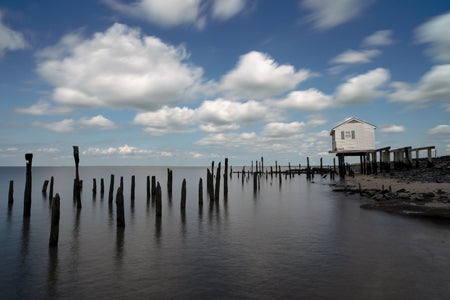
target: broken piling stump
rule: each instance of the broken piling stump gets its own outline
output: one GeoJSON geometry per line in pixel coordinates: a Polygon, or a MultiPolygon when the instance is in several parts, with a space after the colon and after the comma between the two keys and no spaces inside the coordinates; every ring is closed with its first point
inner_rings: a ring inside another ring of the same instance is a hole
{"type": "Polygon", "coordinates": [[[50,184],[49,197],[50,205],[52,204],[53,194],[54,181],[54,177],[52,176],[50,180],[50,184]]]}
{"type": "Polygon", "coordinates": [[[58,243],[59,233],[60,208],[60,197],[58,192],[52,200],[51,209],[52,209],[51,216],[51,227],[49,241],[49,246],[52,247],[56,247],[58,243]]]}
{"type": "Polygon", "coordinates": [[[42,191],[43,194],[45,195],[47,193],[47,189],[49,182],[49,180],[45,180],[43,184],[42,191]]]}
{"type": "Polygon", "coordinates": [[[31,153],[27,153],[26,155],[25,153],[26,167],[26,179],[24,197],[24,207],[23,216],[28,218],[31,214],[31,201],[32,181],[32,173],[31,173],[33,154],[31,153]]]}
{"type": "Polygon", "coordinates": [[[147,200],[151,199],[150,198],[150,191],[151,193],[150,186],[150,176],[147,176],[146,179],[146,192],[147,200]]]}
{"type": "Polygon", "coordinates": [[[93,196],[96,196],[97,192],[97,187],[96,178],[93,178],[93,186],[92,190],[93,196]]]}
{"type": "Polygon", "coordinates": [[[77,205],[78,210],[79,209],[82,207],[81,202],[81,198],[80,193],[81,189],[81,185],[79,177],[79,168],[78,170],[79,164],[79,150],[78,146],[73,146],[73,154],[75,163],[76,173],[76,177],[74,183],[74,190],[73,188],[74,194],[74,199],[77,205]]]}
{"type": "Polygon", "coordinates": [[[14,191],[14,181],[12,180],[10,180],[8,196],[8,204],[11,205],[13,204],[14,200],[14,195],[13,197],[14,191]]]}
{"type": "Polygon", "coordinates": [[[158,182],[156,187],[155,189],[156,207],[156,217],[159,218],[162,216],[162,198],[161,200],[162,195],[160,183],[158,182]]]}
{"type": "Polygon", "coordinates": [[[132,175],[131,182],[131,201],[134,201],[135,199],[135,175],[132,175]]]}
{"type": "Polygon", "coordinates": [[[219,162],[217,169],[216,179],[215,192],[215,198],[214,196],[215,201],[219,201],[220,191],[220,186],[221,168],[221,162],[219,162]]]}
{"type": "Polygon", "coordinates": [[[226,199],[228,195],[228,158],[225,158],[225,163],[224,180],[224,198],[226,199]]]}
{"type": "Polygon", "coordinates": [[[100,191],[101,197],[103,197],[104,193],[104,180],[105,179],[101,178],[100,191]]]}
{"type": "Polygon", "coordinates": [[[169,195],[173,194],[172,193],[173,181],[173,171],[169,169],[167,169],[167,190],[169,195]]]}
{"type": "Polygon", "coordinates": [[[200,178],[199,181],[198,193],[199,201],[199,206],[202,206],[203,204],[203,185],[202,178],[200,178]]]}
{"type": "Polygon", "coordinates": [[[114,176],[112,173],[110,178],[109,195],[109,201],[111,204],[113,200],[114,184],[114,176]]]}
{"type": "Polygon", "coordinates": [[[182,211],[185,211],[186,205],[186,179],[183,179],[181,191],[181,198],[180,207],[182,211]]]}
{"type": "Polygon", "coordinates": [[[155,198],[157,190],[156,178],[157,177],[153,176],[151,178],[152,185],[151,183],[151,195],[153,200],[152,203],[155,199],[153,198],[155,198]]]}

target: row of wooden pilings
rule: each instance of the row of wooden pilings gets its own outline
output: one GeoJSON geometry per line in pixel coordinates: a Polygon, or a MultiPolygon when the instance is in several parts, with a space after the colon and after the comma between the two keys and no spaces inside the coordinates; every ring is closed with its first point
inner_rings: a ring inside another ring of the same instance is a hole
{"type": "MultiPolygon", "coordinates": [[[[282,174],[290,178],[295,174],[300,174],[305,173],[307,180],[313,179],[315,173],[326,174],[330,173],[330,179],[334,179],[336,172],[336,166],[334,161],[334,167],[323,168],[321,158],[320,163],[320,169],[311,167],[307,157],[307,165],[305,169],[302,169],[300,164],[297,168],[291,168],[290,162],[287,170],[282,171],[281,167],[275,161],[275,171],[271,165],[269,170],[264,167],[264,161],[262,156],[260,161],[255,161],[255,169],[252,161],[251,166],[251,170],[246,171],[244,166],[241,172],[233,172],[238,174],[242,174],[242,184],[245,177],[249,178],[251,173],[253,176],[253,186],[255,193],[260,187],[260,179],[264,174],[267,180],[269,174],[272,179],[274,175],[279,177],[279,183],[282,184],[282,174]]],[[[233,173],[232,167],[229,173],[228,158],[225,158],[224,174],[222,175],[221,161],[214,170],[214,160],[211,165],[211,170],[207,167],[207,194],[212,205],[218,202],[220,197],[221,183],[221,178],[223,178],[223,194],[224,200],[227,200],[228,194],[228,179],[233,173]],[[217,171],[214,177],[214,171],[217,171]]],[[[51,208],[51,225],[49,241],[49,246],[54,247],[58,245],[60,210],[60,197],[58,193],[53,196],[54,180],[53,175],[50,180],[45,180],[42,187],[42,194],[47,194],[48,185],[50,190],[49,200],[51,208]]],[[[162,195],[160,182],[156,180],[155,176],[147,176],[146,181],[146,186],[147,202],[151,198],[155,205],[155,215],[157,219],[162,217],[162,195]]],[[[32,162],[33,156],[32,152],[25,154],[26,166],[26,178],[24,198],[24,209],[23,214],[24,218],[29,218],[31,214],[32,162]]],[[[81,194],[83,183],[79,176],[79,150],[78,146],[73,146],[73,152],[75,164],[75,176],[73,190],[73,201],[79,211],[82,207],[81,194]]],[[[123,177],[121,177],[119,186],[116,192],[116,223],[117,227],[125,227],[123,184],[123,177]]],[[[186,208],[186,179],[182,179],[180,208],[183,213],[186,208]]],[[[170,200],[173,190],[173,171],[167,168],[167,190],[170,200]]],[[[114,199],[114,187],[115,175],[111,173],[109,188],[108,201],[111,206],[114,199]]],[[[9,210],[12,206],[14,201],[14,182],[10,181],[8,197],[9,210]]],[[[203,182],[201,177],[198,184],[198,201],[200,208],[203,204],[203,182]]],[[[135,175],[131,176],[131,201],[135,201],[135,175]]],[[[103,198],[105,190],[104,178],[101,178],[100,185],[100,189],[101,197],[103,198]]],[[[97,193],[97,182],[95,177],[92,183],[92,193],[94,197],[97,193]]]]}

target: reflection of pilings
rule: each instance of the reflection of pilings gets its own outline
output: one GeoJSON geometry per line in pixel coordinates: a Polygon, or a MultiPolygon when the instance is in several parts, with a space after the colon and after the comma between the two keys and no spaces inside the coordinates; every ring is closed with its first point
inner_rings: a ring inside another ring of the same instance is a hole
{"type": "Polygon", "coordinates": [[[56,247],[49,247],[49,255],[48,276],[48,281],[47,279],[48,287],[48,293],[51,297],[49,298],[56,298],[56,294],[58,279],[58,248],[56,247]]]}
{"type": "Polygon", "coordinates": [[[110,177],[109,195],[109,201],[111,204],[113,200],[114,184],[114,176],[112,173],[110,177]]]}
{"type": "Polygon", "coordinates": [[[125,227],[124,208],[124,203],[123,188],[121,187],[119,187],[117,191],[116,198],[116,213],[117,227],[125,227]]]}
{"type": "Polygon", "coordinates": [[[181,191],[181,200],[180,205],[181,211],[185,211],[186,205],[186,179],[183,179],[181,191]]]}
{"type": "Polygon", "coordinates": [[[52,207],[51,220],[51,228],[49,242],[49,246],[52,247],[56,247],[58,243],[59,231],[60,210],[60,198],[58,192],[53,199],[51,207],[52,207]]]}
{"type": "Polygon", "coordinates": [[[31,215],[31,200],[32,180],[32,176],[31,172],[33,155],[32,153],[27,153],[26,155],[25,153],[26,167],[26,180],[24,198],[24,206],[23,217],[27,217],[31,215]]]}

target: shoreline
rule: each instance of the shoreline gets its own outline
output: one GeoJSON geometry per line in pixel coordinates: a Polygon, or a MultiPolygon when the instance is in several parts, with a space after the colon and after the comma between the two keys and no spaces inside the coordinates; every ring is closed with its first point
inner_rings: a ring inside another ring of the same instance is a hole
{"type": "Polygon", "coordinates": [[[353,177],[349,177],[340,183],[336,184],[334,191],[349,194],[359,194],[369,201],[361,205],[361,208],[370,209],[376,209],[399,214],[411,216],[450,219],[450,182],[431,182],[407,180],[396,178],[391,178],[381,175],[362,175],[358,174],[353,177]]]}

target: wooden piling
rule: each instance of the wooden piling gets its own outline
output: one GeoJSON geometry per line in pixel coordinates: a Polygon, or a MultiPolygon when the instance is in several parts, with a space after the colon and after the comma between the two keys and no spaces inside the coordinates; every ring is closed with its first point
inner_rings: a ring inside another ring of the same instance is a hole
{"type": "Polygon", "coordinates": [[[214,185],[213,174],[209,171],[211,170],[207,169],[207,191],[209,195],[210,201],[214,201],[215,194],[214,193],[214,185]]]}
{"type": "Polygon", "coordinates": [[[135,175],[132,175],[131,182],[131,201],[134,201],[135,199],[135,175]]]}
{"type": "Polygon", "coordinates": [[[49,197],[50,205],[52,204],[53,194],[54,188],[53,190],[54,186],[54,177],[52,176],[50,180],[50,184],[49,197]]]}
{"type": "Polygon", "coordinates": [[[79,147],[77,146],[73,146],[73,153],[75,164],[76,175],[74,183],[74,187],[73,191],[74,195],[74,200],[77,205],[78,210],[82,207],[81,200],[81,194],[80,196],[81,187],[79,175],[79,147]]]}
{"type": "Polygon", "coordinates": [[[162,195],[160,183],[158,182],[156,187],[155,189],[156,207],[156,216],[157,218],[162,216],[162,198],[161,200],[162,195]]]}
{"type": "Polygon", "coordinates": [[[150,194],[151,196],[150,191],[151,193],[150,184],[150,176],[147,176],[146,179],[146,192],[147,200],[150,199],[150,194]]]}
{"type": "Polygon", "coordinates": [[[253,190],[255,194],[257,191],[257,173],[255,172],[253,172],[253,190]]]}
{"type": "Polygon", "coordinates": [[[49,180],[45,180],[43,184],[42,191],[43,194],[46,194],[47,193],[47,189],[49,182],[49,180]]]}
{"type": "Polygon", "coordinates": [[[153,199],[156,196],[157,190],[156,178],[157,177],[153,176],[151,178],[152,185],[151,183],[151,195],[153,199]]]}
{"type": "Polygon", "coordinates": [[[93,186],[92,190],[93,196],[96,196],[97,192],[97,185],[96,178],[93,178],[93,186]]]}
{"type": "Polygon", "coordinates": [[[114,176],[112,173],[110,177],[109,195],[109,203],[112,203],[113,199],[114,185],[114,176]]]}
{"type": "Polygon", "coordinates": [[[311,180],[311,170],[310,166],[309,157],[307,157],[307,166],[306,170],[307,176],[307,180],[311,180]]]}
{"type": "Polygon", "coordinates": [[[28,218],[31,214],[31,202],[32,182],[32,171],[31,173],[33,154],[31,153],[27,153],[26,155],[25,153],[26,167],[26,180],[24,196],[24,207],[23,216],[28,218]]]}
{"type": "Polygon", "coordinates": [[[12,180],[11,179],[9,185],[8,200],[8,204],[11,205],[13,204],[14,200],[14,195],[13,197],[14,191],[14,181],[12,180]]]}
{"type": "Polygon", "coordinates": [[[104,180],[105,179],[101,178],[101,186],[100,191],[102,198],[104,194],[104,180]]]}
{"type": "Polygon", "coordinates": [[[120,188],[122,188],[122,192],[124,187],[123,180],[123,176],[121,176],[120,179],[120,188]]]}
{"type": "Polygon", "coordinates": [[[183,212],[185,210],[186,206],[186,179],[183,179],[181,191],[181,197],[180,208],[183,212]]]}
{"type": "Polygon", "coordinates": [[[219,162],[217,169],[216,179],[215,192],[215,198],[214,196],[215,201],[219,201],[220,191],[220,186],[221,168],[221,162],[219,162]]]}
{"type": "Polygon", "coordinates": [[[59,236],[59,232],[60,210],[60,197],[58,193],[57,193],[53,199],[52,201],[51,210],[52,208],[51,217],[51,227],[49,241],[49,246],[52,247],[56,247],[58,243],[59,236]]]}
{"type": "Polygon", "coordinates": [[[225,158],[225,163],[224,180],[224,198],[226,199],[228,195],[228,158],[225,158]]]}
{"type": "Polygon", "coordinates": [[[172,193],[173,181],[173,171],[169,169],[167,169],[167,190],[169,195],[173,194],[172,193]]]}
{"type": "Polygon", "coordinates": [[[279,184],[281,187],[282,181],[282,179],[281,166],[278,166],[279,170],[279,184]]]}
{"type": "Polygon", "coordinates": [[[202,206],[203,204],[203,185],[202,178],[199,179],[198,194],[199,202],[199,206],[202,206]]]}
{"type": "Polygon", "coordinates": [[[116,198],[116,215],[117,227],[125,227],[124,207],[124,201],[123,190],[122,186],[120,186],[117,191],[116,198]]]}

